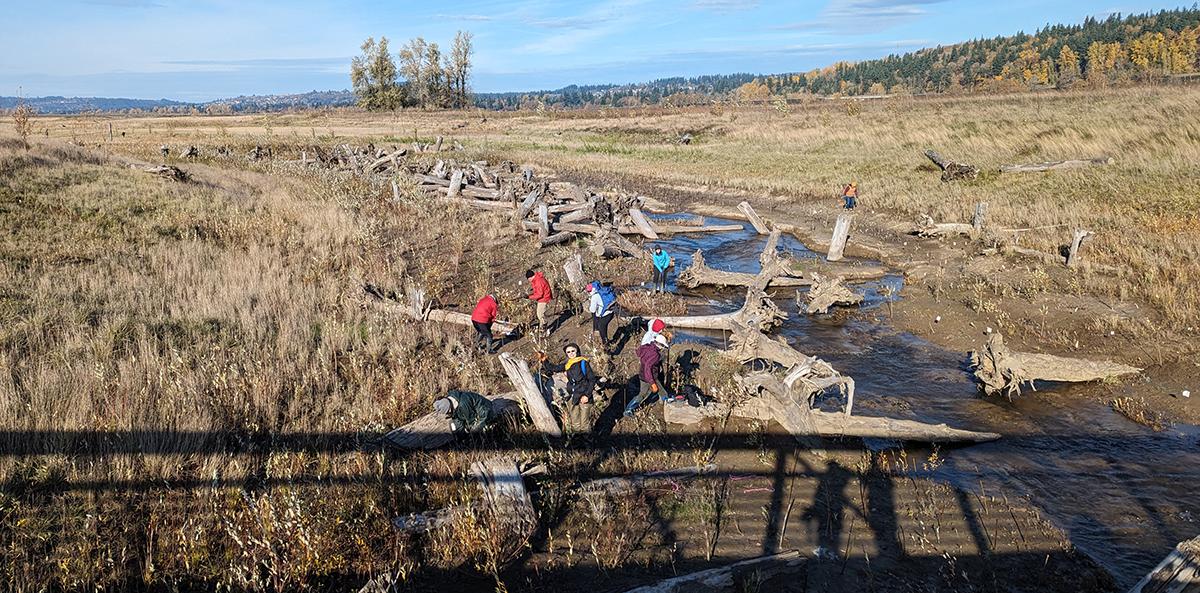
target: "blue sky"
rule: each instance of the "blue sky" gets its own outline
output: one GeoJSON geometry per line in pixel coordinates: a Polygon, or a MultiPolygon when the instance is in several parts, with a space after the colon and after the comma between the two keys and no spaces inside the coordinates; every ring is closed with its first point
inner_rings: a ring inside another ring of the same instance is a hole
{"type": "Polygon", "coordinates": [[[447,47],[457,29],[473,31],[476,48],[473,86],[477,91],[546,90],[574,83],[632,82],[670,76],[739,72],[770,73],[808,70],[839,60],[858,60],[968,39],[1035,30],[1044,24],[1079,22],[1083,17],[1174,8],[1183,3],[1134,0],[1014,0],[981,2],[972,0],[824,0],[781,2],[769,0],[581,0],[561,3],[541,0],[490,0],[427,2],[384,0],[342,2],[223,0],[6,0],[0,25],[0,95],[48,95],[159,98],[199,101],[245,94],[285,93],[348,88],[348,63],[366,36],[388,36],[396,50],[403,41],[418,35],[447,47]]]}

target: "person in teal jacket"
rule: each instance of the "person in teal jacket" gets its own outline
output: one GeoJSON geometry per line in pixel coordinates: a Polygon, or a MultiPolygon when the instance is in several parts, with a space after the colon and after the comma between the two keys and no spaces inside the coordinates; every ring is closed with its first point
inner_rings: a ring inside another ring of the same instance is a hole
{"type": "Polygon", "coordinates": [[[656,246],[652,254],[652,260],[654,268],[654,290],[661,292],[666,292],[666,286],[668,270],[673,263],[670,255],[660,247],[656,246]]]}

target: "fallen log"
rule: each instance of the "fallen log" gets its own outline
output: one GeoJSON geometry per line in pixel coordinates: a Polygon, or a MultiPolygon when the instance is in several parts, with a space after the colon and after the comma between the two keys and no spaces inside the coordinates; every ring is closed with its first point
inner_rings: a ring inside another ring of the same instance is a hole
{"type": "Polygon", "coordinates": [[[628,212],[634,226],[641,235],[650,240],[658,240],[658,235],[643,212],[639,209],[635,208],[630,208],[628,212]]]}
{"type": "Polygon", "coordinates": [[[536,427],[547,436],[558,438],[562,437],[562,430],[550,409],[544,394],[535,380],[526,361],[506,352],[499,355],[499,360],[506,373],[523,400],[525,409],[536,427]]]}
{"type": "Polygon", "coordinates": [[[666,325],[673,328],[694,329],[704,329],[733,331],[742,327],[754,328],[765,332],[778,327],[788,315],[778,308],[764,292],[749,288],[747,292],[745,303],[738,311],[726,314],[702,316],[682,316],[661,318],[666,325]]]}
{"type": "Polygon", "coordinates": [[[473,463],[470,471],[483,485],[485,502],[493,510],[500,521],[518,526],[519,532],[528,533],[536,524],[536,514],[516,461],[510,457],[499,456],[473,463]]]}
{"type": "Polygon", "coordinates": [[[822,259],[812,258],[787,258],[785,268],[789,276],[797,278],[805,278],[810,286],[815,276],[839,276],[850,282],[873,280],[883,278],[888,274],[886,268],[879,266],[828,262],[822,259]]]}
{"type": "Polygon", "coordinates": [[[1028,164],[1004,165],[999,168],[1000,172],[1005,173],[1017,173],[1042,172],[1081,168],[1092,166],[1105,165],[1112,164],[1115,160],[1110,157],[1099,157],[1090,159],[1066,160],[1028,164]]]}
{"type": "MultiPolygon", "coordinates": [[[[687,288],[695,288],[702,285],[750,287],[761,283],[764,279],[761,274],[754,274],[739,272],[730,272],[712,269],[706,265],[702,252],[697,250],[692,259],[692,263],[680,273],[677,279],[678,284],[687,288]]],[[[771,268],[768,272],[776,275],[767,278],[766,285],[776,287],[788,287],[807,286],[812,282],[806,279],[784,276],[782,267],[771,268]]]]}
{"type": "Polygon", "coordinates": [[[154,175],[168,180],[182,182],[188,181],[190,178],[189,174],[180,168],[170,165],[162,165],[146,167],[141,167],[137,165],[131,165],[131,168],[136,168],[146,173],[154,175]]]}
{"type": "Polygon", "coordinates": [[[771,231],[771,225],[759,215],[747,201],[743,201],[738,204],[737,208],[745,215],[758,234],[763,235],[768,235],[771,231]]]}
{"type": "Polygon", "coordinates": [[[740,224],[695,225],[653,223],[656,232],[660,234],[677,234],[700,233],[725,232],[734,232],[744,230],[744,226],[740,224]]]}
{"type": "Polygon", "coordinates": [[[911,234],[923,237],[934,238],[955,235],[971,235],[976,229],[973,224],[959,223],[936,223],[928,214],[922,214],[922,221],[911,234]]]}
{"type": "Polygon", "coordinates": [[[725,352],[743,364],[756,360],[768,360],[779,364],[786,369],[804,369],[805,373],[829,376],[837,374],[832,366],[818,358],[805,355],[791,347],[783,337],[771,337],[754,328],[740,327],[735,329],[730,337],[730,348],[725,352]]]}
{"type": "Polygon", "coordinates": [[[539,239],[539,244],[541,248],[544,248],[568,242],[574,239],[577,235],[571,232],[559,232],[539,239]]]}
{"type": "Polygon", "coordinates": [[[971,165],[947,160],[934,150],[930,149],[925,152],[925,156],[929,159],[942,170],[942,174],[941,178],[943,182],[947,182],[962,179],[974,179],[978,177],[979,171],[978,167],[971,165]]]}
{"type": "Polygon", "coordinates": [[[780,424],[796,438],[807,436],[877,438],[925,442],[984,442],[998,439],[1000,435],[988,432],[980,432],[951,428],[944,424],[931,424],[914,421],[879,417],[852,416],[846,413],[832,413],[809,407],[782,382],[768,373],[757,373],[741,377],[742,386],[753,394],[765,398],[780,424]]]}
{"type": "Polygon", "coordinates": [[[796,297],[797,303],[808,314],[828,313],[829,309],[834,306],[852,306],[861,303],[865,297],[845,286],[843,277],[826,278],[814,273],[812,287],[805,294],[798,291],[796,297]]]}
{"type": "MultiPolygon", "coordinates": [[[[378,303],[385,305],[417,321],[429,321],[468,326],[472,326],[471,314],[432,308],[430,303],[426,303],[424,291],[411,286],[407,289],[407,295],[403,301],[387,294],[380,289],[367,283],[363,288],[365,292],[375,298],[378,303]]],[[[508,336],[516,331],[516,326],[510,323],[499,321],[493,323],[492,330],[508,336]]]]}
{"type": "Polygon", "coordinates": [[[1175,593],[1194,592],[1200,584],[1200,536],[1178,544],[1173,551],[1131,589],[1128,593],[1175,593]]]}
{"type": "MultiPolygon", "coordinates": [[[[387,433],[380,439],[383,445],[401,449],[413,449],[428,450],[443,447],[453,442],[455,438],[444,416],[436,412],[432,412],[387,433]]],[[[516,391],[495,395],[483,395],[492,402],[493,412],[499,419],[518,413],[521,408],[516,391]]]]}
{"type": "Polygon", "coordinates": [[[729,591],[734,591],[739,583],[749,579],[759,583],[780,573],[794,571],[804,564],[805,560],[798,551],[792,550],[778,554],[741,561],[733,564],[663,580],[657,583],[628,590],[626,593],[687,593],[729,591]]]}
{"type": "Polygon", "coordinates": [[[506,203],[458,197],[446,197],[444,196],[437,199],[441,202],[449,204],[456,204],[489,211],[498,212],[514,212],[512,206],[506,203]]]}
{"type": "Polygon", "coordinates": [[[968,353],[973,374],[985,394],[993,395],[1002,393],[1010,398],[1019,394],[1023,383],[1033,388],[1035,380],[1066,382],[1087,382],[1107,379],[1140,372],[1140,368],[1107,361],[1096,361],[1043,354],[1013,352],[1008,350],[999,333],[990,336],[984,350],[968,353]]]}

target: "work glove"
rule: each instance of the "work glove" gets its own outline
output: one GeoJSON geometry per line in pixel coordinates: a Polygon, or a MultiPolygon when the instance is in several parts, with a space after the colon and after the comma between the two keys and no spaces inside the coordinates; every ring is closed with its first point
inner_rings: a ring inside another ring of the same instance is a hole
{"type": "Polygon", "coordinates": [[[651,392],[656,394],[659,392],[659,388],[657,384],[658,383],[652,383],[651,388],[651,392]]]}

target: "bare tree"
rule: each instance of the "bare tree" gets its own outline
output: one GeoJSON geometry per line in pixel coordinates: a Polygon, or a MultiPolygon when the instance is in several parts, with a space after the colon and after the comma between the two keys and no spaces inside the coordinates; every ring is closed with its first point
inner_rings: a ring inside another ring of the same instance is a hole
{"type": "Polygon", "coordinates": [[[473,51],[473,34],[467,31],[458,31],[455,37],[446,70],[450,79],[454,95],[454,107],[464,108],[469,105],[468,81],[471,64],[471,55],[473,51]]]}
{"type": "Polygon", "coordinates": [[[25,151],[30,148],[28,138],[32,132],[32,119],[36,112],[34,108],[26,103],[19,96],[17,105],[12,114],[15,130],[20,137],[25,151]]]}
{"type": "Polygon", "coordinates": [[[354,58],[351,67],[352,84],[360,106],[370,110],[394,110],[401,106],[403,97],[402,90],[397,81],[397,68],[388,49],[388,38],[382,37],[377,44],[373,38],[368,38],[361,47],[363,54],[354,58]]]}

